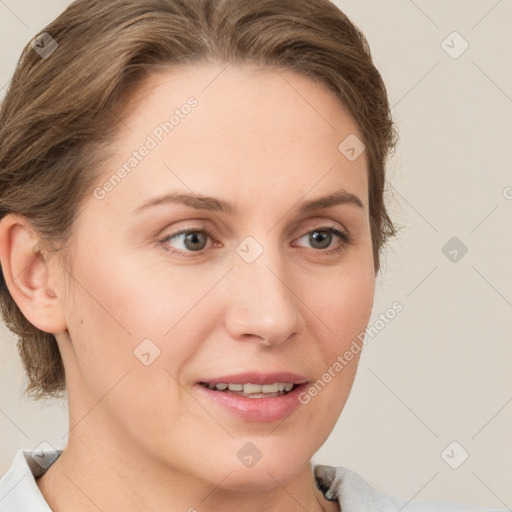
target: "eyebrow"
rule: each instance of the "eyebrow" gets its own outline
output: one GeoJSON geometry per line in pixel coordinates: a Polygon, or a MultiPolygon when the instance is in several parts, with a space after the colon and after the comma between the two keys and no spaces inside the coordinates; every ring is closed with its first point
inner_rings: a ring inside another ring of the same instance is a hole
{"type": "MultiPolygon", "coordinates": [[[[198,195],[178,193],[170,193],[146,200],[133,210],[131,214],[136,214],[151,207],[170,203],[183,204],[191,208],[199,210],[219,212],[229,214],[237,214],[237,209],[227,202],[217,198],[202,195],[198,195]]],[[[362,201],[355,195],[345,190],[340,190],[329,195],[305,202],[299,207],[299,213],[306,213],[342,204],[349,204],[364,209],[362,201]]]]}

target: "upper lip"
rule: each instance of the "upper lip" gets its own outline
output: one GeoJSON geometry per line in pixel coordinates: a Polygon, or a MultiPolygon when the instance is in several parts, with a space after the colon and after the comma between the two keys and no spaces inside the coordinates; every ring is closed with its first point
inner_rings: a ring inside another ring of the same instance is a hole
{"type": "Polygon", "coordinates": [[[275,372],[271,373],[251,372],[238,373],[240,374],[219,376],[218,377],[202,379],[199,382],[211,384],[222,383],[228,383],[243,384],[248,383],[264,385],[264,384],[285,383],[302,384],[308,382],[307,378],[298,374],[290,372],[275,372]]]}

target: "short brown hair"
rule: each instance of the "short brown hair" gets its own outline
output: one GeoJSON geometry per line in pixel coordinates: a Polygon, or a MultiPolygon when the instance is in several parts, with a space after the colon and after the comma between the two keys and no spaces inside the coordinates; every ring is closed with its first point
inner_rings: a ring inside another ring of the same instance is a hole
{"type": "MultiPolygon", "coordinates": [[[[329,0],[77,0],[41,32],[49,34],[59,45],[43,59],[30,42],[24,49],[0,110],[0,219],[9,213],[17,213],[26,217],[44,240],[63,251],[70,238],[79,207],[99,177],[105,142],[112,140],[130,96],[153,71],[171,69],[176,65],[215,62],[239,65],[246,63],[291,70],[324,84],[335,93],[354,119],[363,137],[368,161],[369,209],[375,273],[379,271],[380,252],[387,238],[396,233],[384,203],[385,163],[397,140],[384,83],[372,60],[368,42],[360,30],[329,0]]],[[[18,337],[18,347],[29,381],[25,392],[35,398],[60,395],[66,390],[64,368],[55,337],[34,327],[23,315],[3,282],[0,291],[0,305],[5,323],[18,337]]]]}

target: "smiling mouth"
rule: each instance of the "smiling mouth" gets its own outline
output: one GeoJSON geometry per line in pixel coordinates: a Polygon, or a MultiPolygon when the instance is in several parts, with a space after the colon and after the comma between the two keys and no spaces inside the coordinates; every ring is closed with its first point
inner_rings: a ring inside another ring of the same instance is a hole
{"type": "Polygon", "coordinates": [[[293,383],[279,382],[263,385],[248,383],[241,384],[237,383],[216,383],[198,382],[202,386],[215,391],[228,394],[233,394],[249,398],[267,398],[284,396],[293,390],[297,385],[293,383]]]}

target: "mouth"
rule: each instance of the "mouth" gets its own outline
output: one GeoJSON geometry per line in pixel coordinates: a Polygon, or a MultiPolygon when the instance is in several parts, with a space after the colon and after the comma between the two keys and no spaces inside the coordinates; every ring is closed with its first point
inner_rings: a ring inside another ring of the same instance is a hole
{"type": "Polygon", "coordinates": [[[232,394],[254,399],[277,397],[283,396],[291,392],[291,391],[299,385],[292,382],[276,382],[272,384],[262,384],[264,385],[249,383],[229,383],[221,382],[217,383],[207,382],[199,382],[199,384],[209,389],[223,393],[232,394]]]}
{"type": "Polygon", "coordinates": [[[300,407],[301,403],[299,399],[300,394],[310,385],[310,381],[301,375],[288,372],[279,372],[264,374],[256,372],[247,372],[242,374],[218,376],[210,379],[206,379],[196,382],[197,389],[201,391],[201,396],[215,407],[219,407],[230,414],[238,417],[245,421],[256,422],[269,422],[282,420],[300,407]]]}

